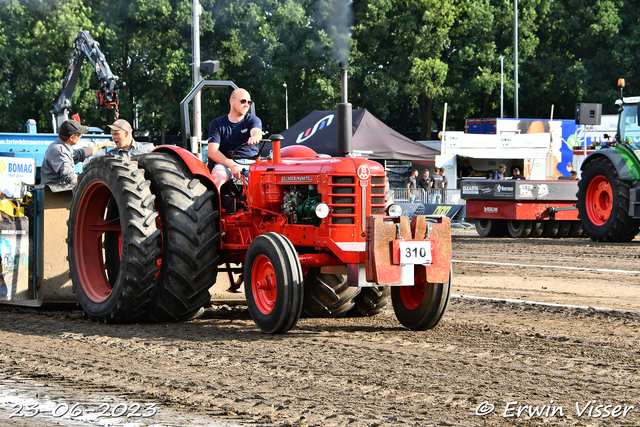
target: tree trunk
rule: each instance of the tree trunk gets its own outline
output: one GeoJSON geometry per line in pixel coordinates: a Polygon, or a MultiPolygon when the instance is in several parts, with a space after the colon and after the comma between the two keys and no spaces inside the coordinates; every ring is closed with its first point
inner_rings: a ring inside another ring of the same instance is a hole
{"type": "Polygon", "coordinates": [[[482,117],[483,118],[491,118],[492,116],[492,109],[490,100],[488,96],[485,96],[483,100],[482,117]]]}
{"type": "Polygon", "coordinates": [[[421,140],[431,140],[432,119],[433,99],[427,98],[425,94],[421,93],[419,97],[420,105],[421,131],[421,140]]]}

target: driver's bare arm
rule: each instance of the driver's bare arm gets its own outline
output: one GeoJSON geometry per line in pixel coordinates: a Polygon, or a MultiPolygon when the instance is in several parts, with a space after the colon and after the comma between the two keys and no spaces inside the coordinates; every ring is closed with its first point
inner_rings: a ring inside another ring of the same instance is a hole
{"type": "Polygon", "coordinates": [[[208,156],[213,162],[224,165],[228,167],[231,167],[236,164],[230,159],[220,152],[219,147],[220,149],[220,143],[210,142],[208,145],[208,156]]]}
{"type": "Polygon", "coordinates": [[[251,135],[247,142],[248,145],[254,145],[260,143],[262,138],[262,131],[261,129],[256,127],[251,129],[250,134],[251,135]]]}
{"type": "Polygon", "coordinates": [[[233,176],[240,179],[241,171],[241,167],[231,159],[228,158],[223,154],[219,151],[220,143],[210,142],[208,145],[208,157],[216,163],[221,164],[227,167],[231,170],[233,176]]]}

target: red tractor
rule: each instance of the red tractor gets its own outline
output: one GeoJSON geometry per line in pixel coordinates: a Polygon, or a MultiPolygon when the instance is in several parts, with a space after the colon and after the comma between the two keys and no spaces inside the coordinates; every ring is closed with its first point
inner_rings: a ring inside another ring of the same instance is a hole
{"type": "MultiPolygon", "coordinates": [[[[248,178],[241,187],[228,183],[217,189],[206,166],[187,150],[163,145],[151,153],[132,159],[109,156],[94,158],[80,175],[71,206],[68,236],[70,272],[78,302],[88,317],[102,322],[179,321],[191,318],[210,300],[209,288],[215,283],[218,272],[233,272],[232,264],[241,265],[248,309],[256,325],[265,333],[283,333],[294,327],[302,313],[314,317],[364,316],[378,313],[390,296],[397,319],[409,329],[422,330],[435,327],[447,308],[451,286],[451,243],[449,218],[438,216],[401,217],[393,204],[385,213],[385,171],[379,163],[356,157],[326,158],[303,146],[281,148],[279,135],[271,136],[272,153],[250,165],[248,178]]],[[[343,143],[348,153],[350,140],[343,143]]]]}

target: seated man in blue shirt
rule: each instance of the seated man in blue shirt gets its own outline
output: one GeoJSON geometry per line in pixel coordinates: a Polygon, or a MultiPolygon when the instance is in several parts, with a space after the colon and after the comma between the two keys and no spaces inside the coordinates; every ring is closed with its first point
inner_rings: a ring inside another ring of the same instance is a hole
{"type": "Polygon", "coordinates": [[[236,152],[236,160],[250,158],[258,154],[258,149],[255,145],[259,143],[262,138],[262,122],[257,116],[247,113],[252,102],[249,93],[245,90],[240,88],[233,91],[230,98],[230,110],[229,114],[218,118],[212,121],[209,128],[208,151],[208,166],[215,184],[218,188],[232,177],[239,179],[243,168],[242,162],[237,162],[231,159],[232,152],[246,142],[250,144],[236,152]]]}
{"type": "Polygon", "coordinates": [[[499,169],[494,170],[492,175],[491,178],[492,179],[496,180],[500,179],[504,179],[504,174],[506,170],[506,166],[504,164],[500,164],[498,168],[499,169]]]}

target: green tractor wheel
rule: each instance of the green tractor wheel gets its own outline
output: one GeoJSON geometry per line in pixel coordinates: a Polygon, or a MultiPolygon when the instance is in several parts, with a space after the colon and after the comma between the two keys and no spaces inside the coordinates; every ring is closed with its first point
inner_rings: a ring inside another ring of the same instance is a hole
{"type": "Polygon", "coordinates": [[[631,183],[620,178],[614,165],[608,158],[600,157],[588,163],[584,168],[581,179],[578,184],[578,215],[585,233],[594,241],[617,242],[624,242],[632,240],[638,233],[640,229],[640,221],[629,216],[629,198],[631,183]]]}

